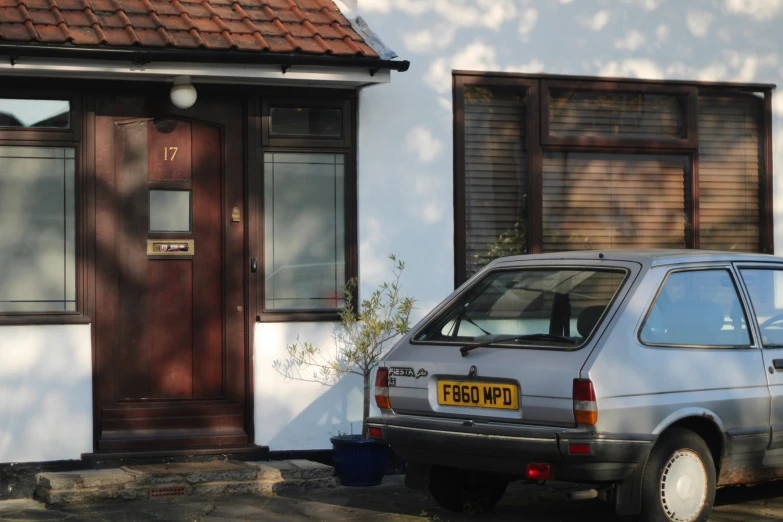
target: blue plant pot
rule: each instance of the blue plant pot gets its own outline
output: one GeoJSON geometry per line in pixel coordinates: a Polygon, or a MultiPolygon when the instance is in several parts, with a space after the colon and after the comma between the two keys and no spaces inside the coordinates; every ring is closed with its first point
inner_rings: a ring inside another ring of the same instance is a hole
{"type": "Polygon", "coordinates": [[[385,473],[389,447],[372,440],[362,440],[360,435],[353,435],[349,437],[330,438],[333,445],[333,463],[336,474],[344,486],[374,486],[380,484],[385,473]]]}

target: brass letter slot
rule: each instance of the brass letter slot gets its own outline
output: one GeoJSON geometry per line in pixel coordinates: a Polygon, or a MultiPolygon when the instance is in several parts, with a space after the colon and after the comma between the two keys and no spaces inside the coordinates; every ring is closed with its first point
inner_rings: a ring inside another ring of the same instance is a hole
{"type": "Polygon", "coordinates": [[[147,240],[147,254],[151,257],[192,257],[194,254],[194,240],[190,239],[176,239],[172,240],[147,240]]]}

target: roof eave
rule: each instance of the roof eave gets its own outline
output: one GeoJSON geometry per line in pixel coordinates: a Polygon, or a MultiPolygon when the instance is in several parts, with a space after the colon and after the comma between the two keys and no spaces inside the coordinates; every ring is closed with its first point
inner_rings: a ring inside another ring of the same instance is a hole
{"type": "Polygon", "coordinates": [[[20,57],[87,59],[100,60],[121,60],[141,64],[156,62],[209,63],[256,65],[279,65],[284,68],[294,66],[323,66],[369,68],[371,72],[386,69],[404,72],[408,70],[410,62],[406,60],[384,60],[376,57],[324,55],[260,52],[232,51],[212,51],[204,49],[192,50],[185,49],[125,47],[81,47],[65,45],[31,44],[7,42],[0,42],[0,56],[8,56],[12,63],[20,57]]]}

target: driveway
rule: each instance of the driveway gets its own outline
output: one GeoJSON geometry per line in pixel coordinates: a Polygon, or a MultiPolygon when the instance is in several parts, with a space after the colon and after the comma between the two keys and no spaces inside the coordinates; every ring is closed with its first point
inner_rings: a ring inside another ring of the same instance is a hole
{"type": "MultiPolygon", "coordinates": [[[[428,495],[406,489],[400,476],[388,477],[382,486],[371,488],[338,488],[308,492],[286,493],[276,497],[261,497],[245,496],[206,498],[193,497],[79,506],[48,510],[33,501],[0,501],[0,520],[30,520],[115,522],[174,521],[204,522],[269,521],[313,522],[362,521],[374,522],[389,521],[504,521],[549,522],[619,522],[623,520],[614,516],[612,508],[598,500],[568,501],[567,492],[575,487],[570,485],[535,486],[513,483],[502,501],[490,515],[454,514],[440,509],[428,495]]],[[[783,481],[750,488],[732,488],[719,491],[715,509],[710,520],[717,522],[760,522],[783,521],[783,481]]]]}

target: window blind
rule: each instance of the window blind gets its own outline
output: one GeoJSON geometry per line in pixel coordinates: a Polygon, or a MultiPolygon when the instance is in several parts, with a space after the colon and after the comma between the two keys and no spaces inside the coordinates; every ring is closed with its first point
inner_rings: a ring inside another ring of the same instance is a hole
{"type": "Polygon", "coordinates": [[[686,133],[683,105],[677,95],[637,93],[581,91],[568,89],[551,89],[549,96],[549,131],[552,136],[567,136],[646,139],[644,138],[684,138],[686,133]]]}
{"type": "Polygon", "coordinates": [[[760,183],[763,178],[763,152],[761,122],[762,100],[750,94],[739,96],[699,96],[699,191],[700,247],[706,249],[734,250],[756,252],[760,251],[760,183]]]}
{"type": "Polygon", "coordinates": [[[527,233],[528,229],[524,208],[524,199],[527,193],[528,173],[526,122],[527,98],[518,92],[469,86],[465,90],[464,109],[465,160],[466,272],[469,277],[494,258],[527,253],[528,249],[527,233]]]}
{"type": "Polygon", "coordinates": [[[687,160],[683,157],[671,156],[571,153],[550,153],[543,156],[543,251],[621,248],[684,248],[686,239],[685,186],[687,160]]]}

